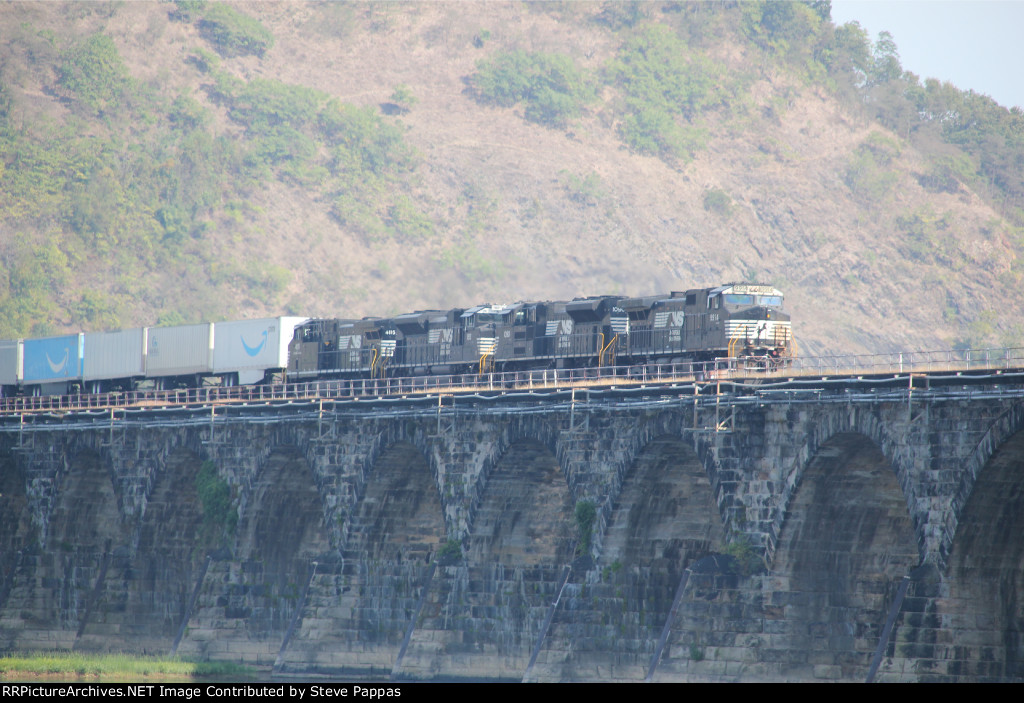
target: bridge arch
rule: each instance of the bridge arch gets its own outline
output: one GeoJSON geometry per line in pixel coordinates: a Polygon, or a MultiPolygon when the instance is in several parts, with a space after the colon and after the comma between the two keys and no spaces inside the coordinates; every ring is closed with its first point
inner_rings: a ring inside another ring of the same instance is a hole
{"type": "Polygon", "coordinates": [[[769,542],[768,562],[774,561],[775,552],[779,546],[782,532],[793,508],[793,502],[808,470],[815,466],[821,451],[837,438],[852,435],[859,435],[870,441],[877,450],[877,460],[886,462],[888,473],[892,474],[902,497],[905,510],[911,520],[919,555],[922,562],[927,558],[926,516],[912,510],[917,498],[914,479],[911,470],[906,466],[896,442],[886,429],[886,421],[875,414],[861,411],[850,406],[821,414],[818,420],[809,426],[802,449],[779,490],[778,507],[775,511],[769,542]]]}
{"type": "Polygon", "coordinates": [[[126,543],[129,539],[121,509],[119,482],[113,472],[107,452],[97,451],[87,444],[71,443],[66,450],[64,466],[57,483],[52,511],[48,518],[47,547],[69,551],[99,554],[126,543]]]}
{"type": "MultiPolygon", "coordinates": [[[[327,429],[310,423],[250,426],[238,424],[219,429],[207,446],[203,445],[201,455],[214,462],[219,476],[232,487],[238,509],[239,526],[238,537],[243,538],[242,527],[249,525],[247,516],[258,513],[256,504],[266,504],[268,476],[284,472],[294,480],[294,485],[286,486],[283,495],[296,496],[296,491],[301,491],[303,504],[309,512],[304,514],[304,524],[315,518],[325,536],[308,536],[318,542],[328,541],[322,552],[328,552],[331,546],[340,544],[339,530],[345,510],[345,489],[338,485],[338,454],[344,454],[344,440],[333,436],[327,429]],[[239,445],[246,448],[244,454],[234,451],[239,445]]],[[[236,547],[241,549],[244,545],[236,539],[236,547]]],[[[238,555],[244,557],[244,549],[238,555]]]]}
{"type": "Polygon", "coordinates": [[[907,503],[892,463],[873,438],[858,432],[837,432],[817,447],[808,463],[804,466],[787,509],[777,551],[770,567],[778,588],[771,595],[774,603],[786,607],[786,623],[794,652],[801,652],[786,664],[788,675],[813,676],[814,666],[830,667],[841,680],[864,680],[888,610],[900,583],[922,559],[907,503]]]}
{"type": "Polygon", "coordinates": [[[605,508],[607,527],[604,531],[599,561],[603,565],[612,565],[653,567],[662,572],[674,583],[688,563],[724,546],[725,530],[712,483],[701,459],[690,442],[671,432],[656,433],[659,428],[653,424],[639,434],[646,441],[629,463],[628,470],[614,498],[610,496],[605,508]]]}
{"type": "Polygon", "coordinates": [[[719,477],[719,467],[711,444],[707,439],[681,430],[681,418],[677,412],[666,411],[648,417],[628,430],[617,433],[616,439],[623,449],[618,453],[611,452],[604,460],[613,464],[607,468],[608,482],[602,488],[592,553],[596,556],[604,553],[604,541],[608,536],[614,519],[612,513],[619,512],[624,500],[632,504],[635,498],[625,498],[622,493],[636,480],[638,470],[646,475],[648,462],[662,463],[674,456],[680,459],[685,468],[685,473],[694,481],[707,482],[710,493],[709,515],[728,532],[728,517],[721,509],[719,477]]]}
{"type": "Polygon", "coordinates": [[[345,546],[374,561],[382,559],[428,563],[444,541],[447,533],[441,497],[436,480],[436,474],[423,451],[407,439],[397,438],[375,453],[368,463],[370,468],[362,481],[358,499],[345,524],[345,546]]]}
{"type": "Polygon", "coordinates": [[[134,548],[111,561],[103,587],[102,597],[95,599],[89,617],[80,624],[74,648],[98,651],[129,651],[133,649],[150,652],[169,651],[187,613],[190,597],[206,556],[216,544],[211,544],[211,539],[219,540],[220,534],[212,534],[204,520],[204,508],[199,499],[198,480],[204,461],[186,443],[170,448],[165,444],[155,467],[144,462],[139,467],[150,472],[137,478],[150,487],[139,516],[131,521],[135,531],[134,548]]]}
{"type": "Polygon", "coordinates": [[[0,456],[0,612],[2,612],[22,564],[23,555],[36,539],[36,529],[32,522],[25,478],[12,453],[5,451],[0,456]]]}
{"type": "MultiPolygon", "coordinates": [[[[139,534],[135,551],[137,560],[148,562],[145,579],[166,581],[167,575],[157,577],[155,571],[176,570],[186,564],[203,558],[205,554],[200,538],[203,515],[196,483],[203,461],[200,454],[188,445],[180,445],[168,449],[162,458],[160,469],[151,482],[139,528],[139,534]]],[[[184,583],[190,585],[192,580],[185,575],[184,583]]]]}
{"type": "Polygon", "coordinates": [[[516,566],[549,565],[568,562],[572,559],[576,538],[573,522],[575,499],[567,481],[564,470],[550,446],[524,434],[510,432],[485,467],[477,483],[478,489],[471,513],[468,545],[469,558],[472,563],[496,562],[516,566]]]}
{"type": "Polygon", "coordinates": [[[297,569],[296,560],[307,561],[330,550],[330,543],[324,521],[323,502],[312,470],[299,445],[281,443],[268,448],[265,458],[257,470],[239,510],[236,545],[239,558],[245,559],[259,559],[270,569],[283,576],[297,569]]]}
{"type": "Polygon", "coordinates": [[[63,446],[63,463],[54,492],[52,509],[48,517],[45,546],[48,551],[60,554],[61,558],[50,563],[39,562],[31,579],[58,607],[43,617],[48,620],[55,614],[65,647],[77,646],[77,640],[93,611],[96,599],[93,595],[103,588],[113,554],[128,554],[132,531],[122,515],[120,485],[107,452],[94,449],[94,444],[84,440],[74,440],[63,446]]]}
{"type": "MultiPolygon", "coordinates": [[[[446,479],[441,470],[437,455],[437,437],[429,438],[429,422],[385,422],[373,425],[357,437],[337,437],[327,442],[336,453],[334,465],[331,461],[319,463],[318,472],[341,472],[349,477],[347,486],[333,488],[334,494],[328,498],[327,518],[340,526],[339,543],[341,547],[373,550],[379,548],[364,542],[354,531],[355,525],[367,519],[366,510],[375,511],[365,502],[369,494],[372,504],[376,505],[384,495],[379,492],[386,486],[403,490],[395,481],[394,474],[414,470],[407,478],[414,481],[419,489],[435,496],[440,509],[442,539],[450,530],[453,507],[446,499],[444,488],[446,479]],[[384,485],[374,485],[383,478],[384,485]]],[[[420,507],[426,508],[436,500],[423,503],[424,496],[415,499],[420,507]]],[[[414,500],[412,494],[406,494],[402,500],[414,500]]],[[[432,537],[423,544],[433,543],[432,537]]],[[[425,512],[421,517],[428,519],[425,512]]]]}
{"type": "Polygon", "coordinates": [[[1017,403],[1009,408],[994,420],[962,467],[960,486],[952,499],[943,530],[943,536],[937,559],[940,567],[946,567],[959,527],[959,523],[966,507],[972,496],[979,478],[994,456],[1006,445],[1015,439],[1024,428],[1024,403],[1017,403]]]}
{"type": "Polygon", "coordinates": [[[945,591],[937,603],[952,634],[953,646],[947,672],[960,681],[1024,681],[1024,542],[1020,539],[1024,531],[1024,429],[1012,411],[995,423],[994,428],[1017,430],[1003,437],[990,453],[988,440],[1003,434],[990,432],[983,442],[987,459],[980,470],[966,472],[965,483],[971,479],[966,503],[956,512],[956,527],[945,568],[945,591]]]}

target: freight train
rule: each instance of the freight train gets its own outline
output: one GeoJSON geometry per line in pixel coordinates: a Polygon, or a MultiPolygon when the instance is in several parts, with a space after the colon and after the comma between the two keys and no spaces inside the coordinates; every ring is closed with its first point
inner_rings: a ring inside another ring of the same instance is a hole
{"type": "Polygon", "coordinates": [[[510,305],[485,304],[463,309],[419,311],[390,318],[338,319],[311,319],[298,326],[289,349],[288,378],[293,379],[439,375],[681,363],[731,357],[768,368],[784,363],[794,352],[790,317],[782,312],[783,294],[771,285],[738,283],[642,297],[598,296],[563,302],[521,302],[510,305]]]}
{"type": "Polygon", "coordinates": [[[782,364],[795,353],[790,317],[782,311],[783,293],[767,284],[736,283],[715,287],[639,297],[599,296],[563,301],[528,302],[415,312],[388,318],[324,318],[287,317],[66,335],[48,338],[0,341],[0,390],[4,394],[56,395],[68,393],[266,383],[319,379],[474,374],[618,366],[638,368],[645,365],[709,361],[727,357],[767,369],[782,364]]]}

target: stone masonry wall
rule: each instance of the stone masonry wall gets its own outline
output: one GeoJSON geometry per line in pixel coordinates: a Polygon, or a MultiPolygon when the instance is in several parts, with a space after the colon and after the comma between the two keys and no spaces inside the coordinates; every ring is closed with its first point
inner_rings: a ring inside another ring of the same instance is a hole
{"type": "Polygon", "coordinates": [[[680,399],[611,407],[582,401],[569,407],[483,405],[435,414],[299,413],[211,419],[176,426],[114,423],[107,427],[53,426],[0,435],[0,649],[125,650],[251,662],[283,672],[404,679],[685,681],[866,680],[881,640],[877,680],[1018,680],[1023,677],[1024,550],[1018,537],[1024,525],[1024,408],[1009,400],[852,403],[829,398],[812,402],[700,405],[680,399]],[[580,534],[577,507],[589,503],[596,511],[590,534],[580,534]],[[212,502],[213,489],[199,487],[211,466],[226,503],[212,502]],[[904,589],[905,595],[889,628],[886,617],[904,589]]]}

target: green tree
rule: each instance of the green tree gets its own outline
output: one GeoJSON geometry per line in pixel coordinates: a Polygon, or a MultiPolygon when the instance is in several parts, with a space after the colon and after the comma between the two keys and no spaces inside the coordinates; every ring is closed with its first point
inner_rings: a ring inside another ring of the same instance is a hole
{"type": "Polygon", "coordinates": [[[873,64],[869,83],[874,84],[884,83],[899,79],[903,73],[896,44],[890,32],[884,31],[879,33],[878,38],[873,49],[873,64]]]}
{"type": "Polygon", "coordinates": [[[703,206],[705,210],[726,218],[732,215],[733,208],[733,204],[732,200],[726,192],[719,188],[709,188],[705,193],[703,197],[703,206]]]}
{"type": "Polygon", "coordinates": [[[175,11],[171,14],[171,18],[178,21],[190,22],[199,17],[201,17],[206,8],[207,4],[206,0],[174,0],[175,7],[175,11]]]}
{"type": "Polygon", "coordinates": [[[570,121],[580,116],[584,106],[596,97],[592,79],[565,54],[530,53],[517,51],[498,53],[490,59],[479,62],[472,81],[479,101],[509,108],[521,102],[525,104],[524,116],[530,121],[556,128],[565,128],[570,121]]]}
{"type": "Polygon", "coordinates": [[[864,87],[874,67],[870,39],[867,31],[858,22],[854,21],[835,28],[831,42],[823,53],[822,58],[831,76],[841,78],[857,88],[864,87]]]}
{"type": "Polygon", "coordinates": [[[119,103],[130,84],[130,77],[122,59],[112,40],[104,34],[94,34],[81,41],[76,42],[63,53],[61,62],[57,69],[58,84],[72,99],[90,114],[102,114],[119,103]]]}
{"type": "Polygon", "coordinates": [[[595,16],[594,21],[604,25],[615,31],[633,27],[646,17],[648,4],[637,0],[613,0],[602,4],[600,13],[595,16]]]}
{"type": "Polygon", "coordinates": [[[597,510],[596,506],[592,501],[586,500],[582,500],[576,503],[574,511],[574,515],[577,526],[579,540],[577,550],[578,554],[585,555],[589,553],[592,539],[593,528],[597,515],[597,510]]]}
{"type": "Polygon", "coordinates": [[[865,141],[859,145],[849,160],[843,179],[853,194],[866,203],[876,203],[888,197],[897,179],[896,173],[891,170],[892,161],[900,154],[899,145],[891,139],[877,132],[872,132],[865,141]]]}
{"type": "Polygon", "coordinates": [[[195,479],[195,487],[202,507],[203,519],[201,530],[201,538],[210,548],[224,542],[235,531],[238,518],[237,511],[232,505],[231,487],[218,473],[215,464],[211,461],[203,461],[195,479]]]}
{"type": "Polygon", "coordinates": [[[635,152],[669,159],[688,158],[703,146],[704,132],[690,124],[702,114],[720,104],[727,92],[723,85],[724,72],[719,65],[702,55],[692,52],[668,27],[657,25],[647,27],[624,43],[617,55],[606,67],[605,78],[623,94],[622,107],[624,114],[618,130],[621,138],[635,152]]]}

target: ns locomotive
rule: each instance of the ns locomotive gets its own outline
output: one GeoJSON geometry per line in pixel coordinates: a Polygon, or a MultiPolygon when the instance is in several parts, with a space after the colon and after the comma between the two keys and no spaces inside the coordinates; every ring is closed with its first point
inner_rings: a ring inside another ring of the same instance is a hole
{"type": "Polygon", "coordinates": [[[564,301],[522,302],[509,305],[484,304],[464,309],[418,311],[389,318],[336,319],[311,319],[297,326],[288,353],[288,379],[295,380],[331,377],[360,378],[504,372],[711,361],[726,357],[769,368],[783,363],[795,353],[790,317],[782,311],[783,293],[767,284],[734,283],[715,287],[639,297],[599,296],[564,301]]]}

